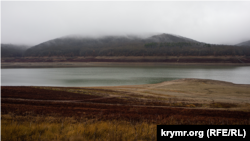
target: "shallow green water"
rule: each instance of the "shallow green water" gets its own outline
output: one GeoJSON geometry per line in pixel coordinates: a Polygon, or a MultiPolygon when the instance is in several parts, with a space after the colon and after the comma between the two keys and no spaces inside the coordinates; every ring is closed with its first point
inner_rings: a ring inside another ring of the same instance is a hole
{"type": "Polygon", "coordinates": [[[4,86],[70,86],[74,87],[85,86],[113,86],[124,85],[147,84],[158,83],[171,80],[185,78],[197,78],[218,80],[227,81],[239,84],[250,84],[250,66],[164,66],[160,67],[92,67],[70,68],[29,68],[1,69],[1,85],[4,86]]]}

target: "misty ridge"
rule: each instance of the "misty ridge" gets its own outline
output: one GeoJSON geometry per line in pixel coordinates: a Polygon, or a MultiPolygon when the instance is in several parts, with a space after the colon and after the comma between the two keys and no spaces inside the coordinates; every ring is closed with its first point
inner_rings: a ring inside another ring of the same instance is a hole
{"type": "Polygon", "coordinates": [[[245,42],[240,43],[235,45],[220,45],[204,43],[191,39],[177,35],[167,34],[163,34],[155,35],[147,37],[138,36],[134,35],[120,36],[102,36],[98,37],[68,36],[63,37],[50,40],[34,46],[17,45],[7,44],[1,44],[1,57],[38,57],[63,56],[67,57],[80,56],[250,56],[250,40],[245,42]]]}
{"type": "Polygon", "coordinates": [[[31,47],[27,45],[22,45],[6,44],[1,44],[1,57],[22,57],[25,51],[29,48],[31,47]]]}

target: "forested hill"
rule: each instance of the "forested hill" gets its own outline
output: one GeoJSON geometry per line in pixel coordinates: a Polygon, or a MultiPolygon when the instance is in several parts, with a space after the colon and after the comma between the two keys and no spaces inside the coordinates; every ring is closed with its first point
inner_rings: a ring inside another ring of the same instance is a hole
{"type": "Polygon", "coordinates": [[[45,42],[35,46],[29,49],[25,52],[25,56],[126,56],[157,55],[159,51],[158,47],[162,48],[168,46],[182,46],[193,45],[200,46],[200,43],[191,39],[176,36],[168,34],[160,34],[162,35],[157,35],[144,39],[139,37],[133,36],[106,36],[98,38],[67,37],[61,38],[56,39],[45,42]]]}
{"type": "Polygon", "coordinates": [[[76,56],[212,56],[231,56],[237,55],[242,56],[250,56],[250,47],[244,47],[225,45],[214,45],[202,43],[191,39],[179,36],[168,34],[159,34],[161,35],[156,35],[146,38],[141,38],[133,36],[107,36],[99,38],[68,37],[60,38],[48,41],[41,44],[35,46],[29,49],[25,52],[25,56],[33,56],[37,57],[44,56],[67,56],[71,57],[76,56]]]}
{"type": "MultiPolygon", "coordinates": [[[[218,45],[208,44],[200,42],[187,38],[179,36],[168,34],[159,34],[161,35],[156,35],[146,38],[142,38],[135,36],[106,36],[97,38],[83,37],[66,37],[54,39],[34,46],[30,48],[25,51],[20,51],[22,57],[46,57],[55,56],[59,57],[90,56],[250,56],[250,47],[248,46],[218,45]]],[[[4,53],[2,48],[2,57],[7,57],[9,53],[4,53]]],[[[9,57],[13,57],[13,54],[9,56],[9,57]]],[[[18,58],[21,55],[17,55],[18,58]]]]}

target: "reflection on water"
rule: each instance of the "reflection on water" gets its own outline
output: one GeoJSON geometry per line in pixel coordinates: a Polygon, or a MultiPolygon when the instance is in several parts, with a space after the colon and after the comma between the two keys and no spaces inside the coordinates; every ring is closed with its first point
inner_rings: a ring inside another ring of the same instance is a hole
{"type": "Polygon", "coordinates": [[[30,68],[8,69],[1,69],[1,86],[13,85],[20,86],[78,86],[111,86],[124,85],[147,84],[158,83],[171,80],[185,78],[194,78],[211,79],[218,80],[227,81],[239,84],[250,84],[250,66],[167,66],[161,67],[93,67],[71,68],[30,68]]]}

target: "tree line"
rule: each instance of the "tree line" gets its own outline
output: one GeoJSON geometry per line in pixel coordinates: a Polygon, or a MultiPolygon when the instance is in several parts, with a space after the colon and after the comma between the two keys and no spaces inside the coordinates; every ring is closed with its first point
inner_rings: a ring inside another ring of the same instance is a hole
{"type": "Polygon", "coordinates": [[[142,44],[138,43],[124,44],[116,44],[114,45],[104,44],[101,46],[93,46],[71,45],[55,45],[48,47],[42,47],[25,50],[26,49],[15,48],[11,48],[1,47],[1,53],[2,57],[24,57],[31,56],[35,57],[54,56],[63,56],[67,57],[80,56],[250,56],[250,47],[248,46],[219,45],[211,44],[197,43],[181,42],[163,43],[151,42],[142,44]]]}

